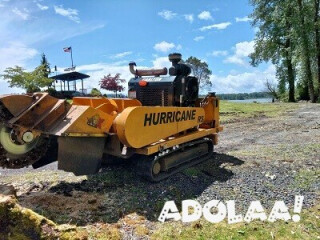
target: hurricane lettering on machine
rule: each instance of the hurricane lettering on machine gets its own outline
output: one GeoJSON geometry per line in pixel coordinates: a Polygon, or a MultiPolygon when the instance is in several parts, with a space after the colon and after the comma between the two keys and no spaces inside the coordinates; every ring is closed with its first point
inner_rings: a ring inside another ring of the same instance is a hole
{"type": "Polygon", "coordinates": [[[176,122],[180,122],[184,121],[195,120],[196,116],[196,110],[187,110],[183,111],[164,112],[156,113],[146,113],[144,119],[144,127],[154,125],[171,123],[176,122]]]}

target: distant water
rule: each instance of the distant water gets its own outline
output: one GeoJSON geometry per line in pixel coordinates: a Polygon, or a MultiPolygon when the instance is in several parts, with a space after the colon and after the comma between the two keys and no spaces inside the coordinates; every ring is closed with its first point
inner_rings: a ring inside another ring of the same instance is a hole
{"type": "Polygon", "coordinates": [[[262,103],[270,103],[272,102],[272,98],[260,98],[258,99],[254,99],[238,100],[229,100],[227,101],[232,102],[247,103],[251,103],[255,102],[262,103]]]}

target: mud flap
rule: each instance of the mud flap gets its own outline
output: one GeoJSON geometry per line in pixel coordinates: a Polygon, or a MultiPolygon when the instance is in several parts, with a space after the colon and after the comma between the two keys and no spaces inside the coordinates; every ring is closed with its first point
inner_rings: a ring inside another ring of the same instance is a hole
{"type": "Polygon", "coordinates": [[[98,172],[101,166],[101,161],[103,154],[105,142],[106,138],[84,137],[58,137],[58,169],[63,170],[69,172],[73,172],[77,176],[94,174],[98,172]]]}

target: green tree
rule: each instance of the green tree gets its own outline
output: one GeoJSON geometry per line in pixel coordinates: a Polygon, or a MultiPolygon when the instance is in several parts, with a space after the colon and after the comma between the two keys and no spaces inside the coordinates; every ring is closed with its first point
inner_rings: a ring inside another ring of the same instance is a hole
{"type": "Polygon", "coordinates": [[[48,86],[51,84],[53,80],[46,77],[47,69],[45,65],[39,65],[34,71],[30,72],[26,72],[23,68],[18,66],[12,67],[10,67],[4,70],[4,74],[1,76],[8,81],[10,87],[17,87],[25,89],[27,93],[30,93],[40,91],[42,87],[43,88],[48,86]]]}
{"type": "Polygon", "coordinates": [[[44,53],[43,52],[41,56],[41,60],[40,64],[44,67],[45,70],[44,71],[44,77],[48,78],[48,77],[51,72],[50,65],[44,53]]]}
{"type": "Polygon", "coordinates": [[[256,66],[264,61],[270,61],[277,66],[277,76],[279,80],[280,93],[282,94],[285,91],[287,83],[289,87],[289,102],[295,102],[295,73],[293,58],[292,20],[293,16],[291,3],[287,0],[251,0],[251,4],[254,6],[254,10],[251,16],[253,19],[253,26],[258,28],[260,30],[256,33],[255,42],[255,47],[254,52],[250,55],[251,59],[251,65],[256,66]]]}
{"type": "Polygon", "coordinates": [[[212,71],[209,69],[208,65],[205,61],[201,61],[200,59],[191,56],[184,62],[188,64],[189,64],[195,77],[197,77],[199,86],[202,87],[212,86],[212,84],[210,80],[210,76],[212,75],[212,71]]]}
{"type": "Polygon", "coordinates": [[[90,95],[95,97],[99,97],[102,96],[101,92],[96,88],[92,88],[90,95]]]}
{"type": "Polygon", "coordinates": [[[280,91],[289,89],[289,101],[293,101],[295,97],[295,82],[297,81],[298,98],[316,102],[317,98],[320,100],[320,45],[319,0],[251,0],[254,10],[252,16],[253,20],[253,25],[259,29],[256,35],[256,42],[255,51],[251,56],[253,65],[257,65],[262,61],[270,61],[277,66],[277,76],[279,81],[280,91]]]}
{"type": "MultiPolygon", "coordinates": [[[[308,85],[309,95],[310,95],[310,99],[313,103],[316,102],[316,95],[315,95],[313,79],[311,65],[311,52],[309,47],[310,43],[310,33],[309,35],[310,26],[307,19],[310,19],[308,7],[306,3],[305,3],[301,0],[296,0],[296,3],[298,7],[297,16],[298,14],[298,23],[296,28],[295,28],[300,37],[301,49],[301,56],[302,64],[304,72],[304,76],[308,85]]],[[[306,1],[309,2],[311,1],[306,1]]]]}

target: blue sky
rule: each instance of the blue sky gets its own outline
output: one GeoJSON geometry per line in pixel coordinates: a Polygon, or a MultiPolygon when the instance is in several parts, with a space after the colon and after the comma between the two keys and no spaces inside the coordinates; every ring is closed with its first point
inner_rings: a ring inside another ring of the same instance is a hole
{"type": "MultiPolygon", "coordinates": [[[[247,0],[192,0],[185,1],[173,0],[138,0],[134,1],[110,0],[75,1],[47,0],[26,1],[22,0],[0,0],[0,73],[7,67],[19,65],[30,71],[39,64],[41,54],[45,53],[52,67],[56,65],[60,71],[70,66],[70,54],[62,52],[63,47],[72,46],[74,59],[77,70],[86,73],[92,77],[85,82],[86,88],[98,87],[98,83],[103,75],[121,73],[123,78],[128,80],[132,77],[128,70],[128,62],[133,61],[137,62],[138,67],[145,68],[170,66],[166,56],[172,52],[181,52],[184,58],[194,56],[206,61],[213,73],[211,78],[213,85],[212,91],[220,93],[251,92],[264,90],[264,83],[266,79],[275,80],[275,70],[272,65],[264,64],[256,68],[250,66],[248,56],[253,50],[255,29],[252,28],[248,17],[252,10],[247,0]]],[[[22,92],[18,89],[10,89],[4,80],[0,78],[0,94],[16,92],[22,92]]]]}

